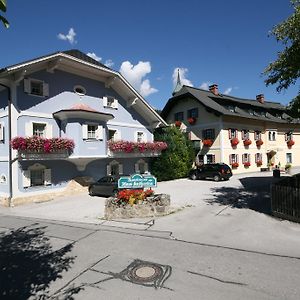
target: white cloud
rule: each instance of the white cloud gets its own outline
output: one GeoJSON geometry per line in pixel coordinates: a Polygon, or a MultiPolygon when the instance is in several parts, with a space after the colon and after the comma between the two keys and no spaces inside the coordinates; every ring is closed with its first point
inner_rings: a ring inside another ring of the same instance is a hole
{"type": "Polygon", "coordinates": [[[174,87],[176,86],[178,73],[178,69],[179,69],[180,78],[182,85],[193,86],[193,84],[190,80],[186,78],[187,76],[188,70],[187,68],[177,68],[179,67],[175,68],[172,75],[173,83],[174,87]]]}
{"type": "Polygon", "coordinates": [[[70,28],[68,34],[64,35],[66,34],[59,33],[57,37],[58,37],[58,39],[69,41],[72,45],[77,43],[77,41],[75,39],[76,33],[73,28],[70,28]]]}
{"type": "Polygon", "coordinates": [[[124,61],[121,65],[120,69],[120,73],[139,91],[141,95],[145,97],[149,95],[158,91],[158,90],[152,87],[151,86],[149,79],[143,79],[145,76],[151,72],[151,66],[150,62],[146,62],[140,61],[136,65],[132,65],[129,61],[124,61]]]}
{"type": "Polygon", "coordinates": [[[110,59],[107,59],[104,64],[106,66],[110,68],[114,66],[114,62],[110,59]]]}
{"type": "Polygon", "coordinates": [[[102,58],[97,56],[94,52],[88,52],[87,55],[95,60],[99,62],[103,59],[102,58]]]}
{"type": "Polygon", "coordinates": [[[228,95],[230,94],[233,88],[232,87],[228,87],[224,92],[223,94],[228,95]]]}
{"type": "Polygon", "coordinates": [[[201,89],[208,90],[209,90],[209,86],[212,84],[209,82],[202,82],[199,88],[201,89]]]}

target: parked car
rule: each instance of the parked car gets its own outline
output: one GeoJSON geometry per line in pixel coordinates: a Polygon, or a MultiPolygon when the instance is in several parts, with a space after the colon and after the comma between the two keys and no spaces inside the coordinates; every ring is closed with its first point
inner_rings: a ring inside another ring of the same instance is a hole
{"type": "Polygon", "coordinates": [[[101,196],[111,196],[118,192],[118,180],[120,177],[121,176],[111,175],[109,176],[105,176],[101,178],[96,182],[91,184],[89,187],[89,194],[92,196],[98,195],[101,196]]]}
{"type": "Polygon", "coordinates": [[[226,164],[222,163],[216,163],[214,164],[205,164],[194,169],[190,171],[189,178],[193,180],[210,178],[214,180],[214,181],[227,180],[232,176],[232,171],[230,167],[226,164]]]}

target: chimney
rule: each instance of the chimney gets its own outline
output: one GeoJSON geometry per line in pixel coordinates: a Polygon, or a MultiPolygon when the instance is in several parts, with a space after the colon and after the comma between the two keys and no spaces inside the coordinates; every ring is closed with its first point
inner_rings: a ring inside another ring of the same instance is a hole
{"type": "Polygon", "coordinates": [[[218,85],[216,84],[211,85],[209,87],[209,91],[213,93],[214,95],[218,96],[219,95],[218,90],[218,85]]]}
{"type": "Polygon", "coordinates": [[[256,100],[262,104],[264,104],[265,99],[264,98],[264,94],[258,94],[260,95],[256,95],[256,100]]]}

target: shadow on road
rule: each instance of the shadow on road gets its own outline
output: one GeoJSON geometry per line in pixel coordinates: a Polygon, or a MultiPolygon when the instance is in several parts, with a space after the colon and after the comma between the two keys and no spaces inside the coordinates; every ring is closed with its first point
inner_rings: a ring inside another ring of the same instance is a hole
{"type": "MultiPolygon", "coordinates": [[[[51,282],[61,277],[61,273],[69,269],[75,258],[65,255],[74,247],[70,244],[56,251],[53,251],[48,239],[44,234],[44,227],[37,228],[23,227],[5,234],[1,232],[0,237],[0,299],[29,299],[50,299],[48,288],[51,282]]],[[[79,292],[77,288],[61,294],[59,299],[73,299],[72,295],[79,292]]]]}
{"type": "Polygon", "coordinates": [[[209,203],[212,204],[216,203],[220,205],[228,205],[234,208],[247,208],[263,213],[270,215],[271,213],[271,205],[270,188],[272,183],[278,180],[278,179],[269,176],[267,177],[249,177],[241,178],[240,181],[243,186],[239,188],[227,187],[219,187],[212,189],[213,199],[205,200],[209,203]]]}

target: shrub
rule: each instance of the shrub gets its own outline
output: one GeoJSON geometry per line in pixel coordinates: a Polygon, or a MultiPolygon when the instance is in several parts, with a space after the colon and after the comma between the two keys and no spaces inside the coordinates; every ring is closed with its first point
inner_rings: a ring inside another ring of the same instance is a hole
{"type": "Polygon", "coordinates": [[[154,132],[154,136],[155,140],[163,141],[167,143],[168,147],[165,151],[162,152],[160,156],[156,158],[152,158],[150,162],[151,168],[151,172],[156,176],[159,181],[169,180],[186,177],[192,166],[195,156],[194,149],[191,141],[187,139],[186,135],[180,131],[177,127],[172,126],[172,127],[159,128],[154,132]]]}

